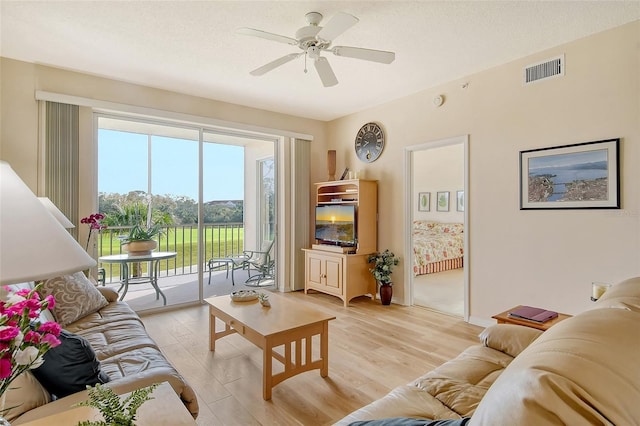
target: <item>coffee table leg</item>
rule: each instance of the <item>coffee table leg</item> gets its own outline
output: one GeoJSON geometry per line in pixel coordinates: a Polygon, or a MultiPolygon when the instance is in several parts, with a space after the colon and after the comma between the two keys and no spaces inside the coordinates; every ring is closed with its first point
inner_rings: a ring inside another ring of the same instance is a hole
{"type": "Polygon", "coordinates": [[[263,400],[270,400],[272,391],[272,349],[271,342],[267,341],[264,347],[263,352],[263,400]]]}
{"type": "Polygon", "coordinates": [[[209,320],[210,318],[209,325],[210,332],[209,335],[210,351],[215,351],[215,342],[216,338],[215,333],[215,323],[216,317],[210,311],[209,320]]]}
{"type": "Polygon", "coordinates": [[[323,322],[322,332],[320,336],[320,354],[322,361],[322,366],[320,372],[321,377],[327,377],[328,375],[328,320],[323,322]]]}

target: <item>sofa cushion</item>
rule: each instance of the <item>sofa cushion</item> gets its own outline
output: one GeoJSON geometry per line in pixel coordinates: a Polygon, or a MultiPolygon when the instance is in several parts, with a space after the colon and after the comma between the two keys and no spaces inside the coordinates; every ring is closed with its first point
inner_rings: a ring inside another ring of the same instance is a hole
{"type": "Polygon", "coordinates": [[[613,286],[605,292],[595,304],[594,303],[593,309],[607,308],[620,308],[640,312],[640,277],[634,277],[621,282],[613,286]]]}
{"type": "Polygon", "coordinates": [[[347,425],[355,421],[396,417],[405,417],[421,419],[458,419],[472,415],[486,392],[513,358],[506,353],[481,345],[476,345],[468,348],[456,357],[422,376],[409,384],[397,387],[383,397],[341,419],[336,425],[347,425]]]}
{"type": "Polygon", "coordinates": [[[110,378],[109,386],[121,393],[131,391],[140,387],[147,386],[153,383],[167,381],[172,387],[195,418],[198,413],[198,402],[194,391],[164,356],[158,348],[148,347],[135,349],[106,359],[101,361],[102,369],[110,378]]]}
{"type": "Polygon", "coordinates": [[[640,313],[623,309],[594,309],[565,320],[555,325],[545,332],[516,358],[505,370],[486,394],[472,418],[469,425],[562,425],[607,424],[625,425],[636,424],[640,416],[640,389],[637,384],[640,373],[640,358],[637,353],[640,346],[640,313]]]}
{"type": "Polygon", "coordinates": [[[113,302],[95,312],[91,313],[72,323],[66,325],[65,329],[72,332],[81,334],[83,330],[87,330],[96,327],[111,324],[118,321],[136,321],[142,324],[142,322],[139,317],[131,307],[125,302],[120,301],[116,302],[113,302]]]}
{"type": "Polygon", "coordinates": [[[87,278],[83,272],[77,272],[71,275],[65,275],[49,279],[43,281],[40,291],[42,295],[53,295],[56,302],[52,312],[58,322],[63,327],[89,314],[97,311],[109,303],[105,298],[87,278]]]}
{"type": "Polygon", "coordinates": [[[33,374],[38,380],[50,393],[58,398],[86,389],[86,386],[93,386],[98,383],[105,383],[109,381],[109,377],[100,370],[100,363],[96,358],[94,351],[85,339],[63,329],[59,337],[61,344],[43,354],[44,362],[40,367],[32,370],[33,374]]]}
{"type": "Polygon", "coordinates": [[[438,420],[425,420],[410,418],[397,417],[395,418],[389,418],[376,420],[360,421],[353,422],[348,426],[465,426],[468,422],[470,418],[438,420]]]}
{"type": "Polygon", "coordinates": [[[514,357],[518,355],[536,339],[542,334],[542,331],[529,327],[524,327],[519,325],[509,324],[494,324],[483,330],[479,336],[482,343],[486,346],[505,353],[514,357]]]}
{"type": "Polygon", "coordinates": [[[150,347],[157,348],[157,344],[153,340],[148,334],[140,320],[127,320],[115,321],[111,323],[95,326],[91,328],[78,331],[78,334],[85,338],[89,343],[95,352],[97,359],[102,360],[126,352],[144,347],[150,347]]]}
{"type": "Polygon", "coordinates": [[[50,395],[47,391],[28,370],[17,377],[12,383],[10,387],[5,393],[5,407],[11,407],[4,414],[5,419],[11,422],[24,413],[38,407],[46,404],[51,401],[50,395]]]}

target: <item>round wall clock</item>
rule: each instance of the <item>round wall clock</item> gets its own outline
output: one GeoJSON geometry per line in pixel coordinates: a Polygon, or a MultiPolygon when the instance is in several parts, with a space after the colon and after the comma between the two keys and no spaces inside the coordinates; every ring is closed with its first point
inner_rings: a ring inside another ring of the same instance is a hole
{"type": "Polygon", "coordinates": [[[378,159],[384,149],[385,139],[384,132],[378,124],[371,122],[362,126],[356,135],[354,147],[357,155],[359,159],[365,162],[370,163],[378,159]]]}

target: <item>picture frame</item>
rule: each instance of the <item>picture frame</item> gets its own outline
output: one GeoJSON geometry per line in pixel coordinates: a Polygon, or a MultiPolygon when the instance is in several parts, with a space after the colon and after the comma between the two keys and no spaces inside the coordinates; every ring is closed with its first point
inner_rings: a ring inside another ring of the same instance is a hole
{"type": "Polygon", "coordinates": [[[340,178],[340,180],[345,180],[345,179],[347,176],[349,172],[349,168],[347,167],[346,167],[343,172],[340,178]]]}
{"type": "Polygon", "coordinates": [[[427,212],[431,211],[430,210],[430,197],[431,193],[429,192],[419,192],[418,197],[418,211],[427,212]]]}
{"type": "Polygon", "coordinates": [[[620,199],[619,138],[561,146],[520,151],[520,210],[555,209],[620,209],[620,199]]]}
{"type": "Polygon", "coordinates": [[[438,193],[437,191],[436,210],[439,212],[448,212],[449,210],[449,204],[450,192],[448,191],[439,191],[438,193]]]}
{"type": "Polygon", "coordinates": [[[464,212],[464,190],[460,190],[456,192],[456,210],[459,212],[464,212]]]}

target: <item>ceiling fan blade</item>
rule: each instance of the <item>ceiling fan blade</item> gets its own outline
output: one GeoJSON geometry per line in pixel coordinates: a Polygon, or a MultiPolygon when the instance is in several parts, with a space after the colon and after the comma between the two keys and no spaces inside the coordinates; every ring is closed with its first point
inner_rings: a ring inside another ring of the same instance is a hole
{"type": "Polygon", "coordinates": [[[292,53],[277,59],[258,68],[250,72],[251,75],[256,76],[260,76],[278,67],[295,59],[304,53],[292,53]]]}
{"type": "Polygon", "coordinates": [[[269,40],[296,46],[298,45],[298,41],[293,38],[271,33],[255,29],[243,27],[236,30],[237,33],[240,34],[257,37],[269,40]]]}
{"type": "Polygon", "coordinates": [[[330,42],[357,23],[359,19],[349,14],[340,11],[338,14],[334,15],[326,25],[320,30],[316,36],[316,38],[323,41],[330,42]]]}
{"type": "Polygon", "coordinates": [[[319,57],[321,58],[316,59],[314,64],[320,78],[322,82],[325,87],[329,87],[337,85],[338,81],[327,59],[323,57],[319,57]]]}
{"type": "Polygon", "coordinates": [[[336,46],[329,50],[337,56],[341,56],[376,62],[387,64],[389,64],[395,60],[395,53],[393,52],[345,46],[336,46]]]}

